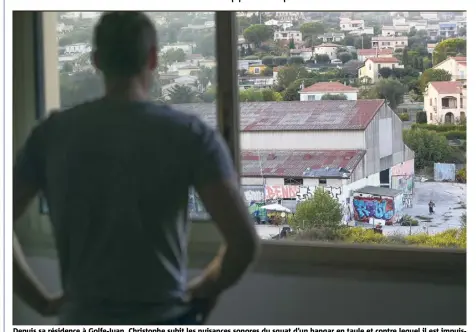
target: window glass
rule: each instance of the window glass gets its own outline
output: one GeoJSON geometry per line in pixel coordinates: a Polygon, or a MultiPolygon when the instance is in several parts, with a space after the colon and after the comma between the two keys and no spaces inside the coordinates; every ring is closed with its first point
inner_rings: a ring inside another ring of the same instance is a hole
{"type": "Polygon", "coordinates": [[[431,67],[432,57],[427,52],[428,37],[425,30],[409,31],[408,48],[396,50],[392,46],[407,44],[401,40],[380,40],[381,57],[394,57],[404,64],[404,68],[382,60],[372,68],[371,62],[361,69],[364,63],[358,60],[357,51],[364,58],[373,58],[383,26],[393,25],[392,18],[408,16],[405,20],[419,20],[418,13],[360,12],[293,13],[293,28],[286,29],[279,13],[238,13],[237,22],[238,40],[249,45],[248,49],[239,48],[239,69],[247,73],[251,61],[260,61],[266,68],[261,72],[273,79],[272,88],[254,85],[240,93],[242,168],[242,183],[246,201],[252,214],[260,220],[257,226],[264,238],[276,237],[285,223],[292,226],[288,238],[361,243],[436,246],[442,238],[448,238],[447,247],[465,247],[464,217],[466,206],[466,187],[462,173],[456,170],[464,167],[466,157],[452,155],[464,153],[465,142],[448,140],[452,134],[443,135],[435,130],[450,131],[455,127],[436,129],[423,123],[427,121],[422,91],[418,84],[420,73],[431,67]],[[329,41],[337,46],[334,52],[325,54],[321,35],[338,32],[339,26],[346,30],[344,39],[329,41]],[[360,35],[356,24],[344,24],[347,17],[364,21],[366,27],[373,27],[375,36],[360,35]],[[299,30],[302,34],[302,41],[282,33],[279,41],[273,41],[274,31],[299,30]],[[287,213],[266,212],[261,206],[278,203],[291,212],[287,213]],[[394,112],[399,106],[409,110],[400,121],[394,112]],[[378,72],[375,79],[367,77],[372,69],[378,72]],[[430,215],[429,201],[436,204],[430,215]],[[276,20],[273,27],[266,25],[270,20],[276,20]],[[303,50],[315,48],[308,54],[303,50]],[[451,183],[444,180],[448,176],[451,183]]]}

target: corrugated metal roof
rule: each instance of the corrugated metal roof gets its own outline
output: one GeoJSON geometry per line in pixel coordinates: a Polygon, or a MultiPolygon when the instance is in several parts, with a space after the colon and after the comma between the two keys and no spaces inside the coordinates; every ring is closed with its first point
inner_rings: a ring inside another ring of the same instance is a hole
{"type": "Polygon", "coordinates": [[[277,177],[336,178],[348,177],[362,159],[365,154],[365,150],[258,150],[243,150],[241,153],[242,176],[249,177],[277,177]]]}
{"type": "Polygon", "coordinates": [[[368,194],[378,196],[385,196],[394,197],[402,193],[402,191],[394,189],[383,187],[370,186],[366,186],[362,188],[357,190],[354,190],[354,193],[368,194]]]}
{"type": "MultiPolygon", "coordinates": [[[[270,102],[256,102],[240,103],[241,131],[304,131],[327,130],[364,130],[368,125],[380,108],[384,105],[384,100],[367,100],[345,101],[338,100],[312,101],[270,102]]],[[[170,105],[174,109],[198,116],[210,126],[216,127],[216,103],[194,103],[192,104],[182,104],[170,105]]]]}

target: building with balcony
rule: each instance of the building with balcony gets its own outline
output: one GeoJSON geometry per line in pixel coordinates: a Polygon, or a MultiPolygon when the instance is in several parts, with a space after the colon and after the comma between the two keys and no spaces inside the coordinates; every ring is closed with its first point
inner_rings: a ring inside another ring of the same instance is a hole
{"type": "Polygon", "coordinates": [[[368,83],[372,84],[377,82],[380,78],[380,72],[379,74],[380,69],[385,68],[393,69],[398,68],[404,68],[404,66],[399,64],[399,59],[392,57],[377,57],[375,58],[367,58],[364,63],[362,67],[359,68],[359,79],[362,80],[368,79],[368,83]]]}
{"type": "Polygon", "coordinates": [[[467,61],[465,56],[458,56],[454,57],[450,57],[438,64],[432,67],[435,69],[442,69],[448,72],[452,75],[452,80],[460,80],[465,81],[467,78],[467,61]]]}
{"type": "Polygon", "coordinates": [[[304,88],[299,91],[301,101],[316,101],[321,100],[322,96],[330,94],[331,95],[342,95],[346,97],[346,100],[357,100],[358,89],[350,86],[345,85],[339,82],[320,82],[312,85],[308,87],[304,88]]]}
{"type": "Polygon", "coordinates": [[[372,37],[372,48],[377,48],[382,49],[386,48],[393,49],[402,49],[408,46],[408,37],[404,36],[374,36],[376,37],[372,37]]]}
{"type": "Polygon", "coordinates": [[[319,39],[323,41],[323,43],[331,43],[340,42],[345,39],[345,34],[343,33],[329,32],[331,33],[325,33],[321,35],[318,36],[319,39]]]}
{"type": "Polygon", "coordinates": [[[428,24],[427,29],[426,29],[429,40],[434,41],[436,41],[438,38],[440,29],[438,24],[428,24]]]}
{"type": "Polygon", "coordinates": [[[456,22],[440,22],[439,25],[439,33],[438,31],[439,36],[443,37],[444,38],[448,38],[457,37],[458,35],[458,26],[456,22]]]}
{"type": "Polygon", "coordinates": [[[372,49],[358,49],[357,52],[358,60],[363,62],[368,58],[388,57],[387,58],[393,57],[393,53],[392,49],[382,49],[374,48],[372,49]]]}
{"type": "Polygon", "coordinates": [[[430,82],[424,95],[424,109],[427,115],[427,122],[433,124],[454,124],[466,118],[466,100],[467,94],[466,85],[458,81],[448,81],[446,82],[430,82]]]}
{"type": "Polygon", "coordinates": [[[288,41],[293,40],[296,42],[302,42],[302,34],[300,31],[296,30],[285,30],[283,31],[278,31],[274,33],[274,41],[283,41],[281,40],[288,41]]]}

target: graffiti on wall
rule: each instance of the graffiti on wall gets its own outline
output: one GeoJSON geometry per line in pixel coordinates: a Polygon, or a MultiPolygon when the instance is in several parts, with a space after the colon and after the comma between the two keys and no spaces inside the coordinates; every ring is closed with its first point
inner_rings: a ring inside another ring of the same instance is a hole
{"type": "Polygon", "coordinates": [[[394,176],[402,176],[413,175],[414,173],[414,159],[412,159],[396,165],[391,168],[391,175],[394,176]]]}
{"type": "Polygon", "coordinates": [[[295,199],[300,189],[300,186],[288,185],[266,185],[265,190],[266,200],[277,199],[295,199]]]}
{"type": "Polygon", "coordinates": [[[263,202],[265,198],[264,195],[264,190],[263,186],[243,186],[242,189],[243,189],[243,193],[245,200],[247,203],[256,202],[263,202]]]}
{"type": "Polygon", "coordinates": [[[392,188],[394,189],[401,190],[404,194],[409,194],[413,193],[414,183],[414,178],[413,174],[409,175],[402,175],[392,176],[392,188]]]}
{"type": "Polygon", "coordinates": [[[412,208],[413,206],[413,194],[409,193],[410,194],[404,193],[402,199],[403,207],[406,208],[412,208]]]}
{"type": "MultiPolygon", "coordinates": [[[[302,201],[307,200],[313,197],[315,192],[318,187],[314,186],[301,186],[299,191],[297,194],[296,198],[298,201],[302,201]]],[[[343,188],[339,187],[325,186],[327,187],[320,187],[322,188],[334,198],[338,200],[339,200],[341,195],[342,195],[342,189],[343,188]]]]}
{"type": "Polygon", "coordinates": [[[449,181],[453,182],[455,181],[456,173],[456,168],[455,164],[438,163],[434,163],[434,180],[437,181],[449,181]]]}
{"type": "Polygon", "coordinates": [[[393,199],[387,198],[365,197],[354,197],[353,201],[354,213],[354,219],[358,221],[369,222],[371,218],[386,220],[390,220],[394,217],[395,211],[393,199]]]}

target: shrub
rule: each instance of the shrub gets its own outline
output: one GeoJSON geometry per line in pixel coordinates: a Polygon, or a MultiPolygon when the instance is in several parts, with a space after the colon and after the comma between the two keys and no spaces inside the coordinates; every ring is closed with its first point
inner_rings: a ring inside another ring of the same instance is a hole
{"type": "Polygon", "coordinates": [[[461,225],[462,228],[466,228],[467,216],[466,212],[465,212],[461,215],[460,219],[461,225]]]}
{"type": "Polygon", "coordinates": [[[288,63],[291,65],[300,65],[304,64],[304,59],[302,57],[298,56],[293,56],[288,59],[288,63]]]}
{"type": "Polygon", "coordinates": [[[418,220],[415,219],[407,215],[404,215],[402,219],[401,226],[418,226],[419,224],[418,220]]]}
{"type": "Polygon", "coordinates": [[[438,132],[463,131],[466,131],[466,126],[464,125],[458,125],[446,124],[440,125],[421,123],[415,123],[417,124],[412,124],[412,129],[421,129],[430,130],[438,132]]]}
{"type": "Polygon", "coordinates": [[[409,121],[410,118],[408,113],[401,113],[400,112],[399,117],[402,121],[409,121]]]}
{"type": "Polygon", "coordinates": [[[272,66],[274,62],[274,57],[270,56],[266,56],[262,58],[262,63],[267,66],[272,66]]]}
{"type": "Polygon", "coordinates": [[[273,60],[275,66],[283,66],[287,64],[288,60],[288,58],[286,57],[275,57],[273,60]]]}
{"type": "Polygon", "coordinates": [[[251,55],[252,56],[247,56],[243,59],[248,60],[259,60],[259,56],[251,55]]]}
{"type": "MultiPolygon", "coordinates": [[[[467,180],[466,175],[466,167],[463,168],[457,171],[456,176],[456,181],[462,183],[466,183],[467,180]]],[[[466,219],[466,216],[465,217],[466,219]]]]}
{"type": "Polygon", "coordinates": [[[447,140],[454,140],[458,139],[461,140],[466,140],[466,131],[462,131],[452,130],[454,131],[450,131],[444,132],[441,134],[445,136],[447,140]]]}
{"type": "Polygon", "coordinates": [[[418,111],[416,115],[416,122],[422,124],[426,124],[427,122],[427,117],[426,112],[422,111],[418,111]]]}
{"type": "Polygon", "coordinates": [[[450,229],[443,232],[432,235],[427,234],[423,233],[412,235],[406,236],[406,240],[409,244],[413,244],[421,246],[435,247],[446,248],[466,248],[466,228],[461,229],[450,229]]]}

